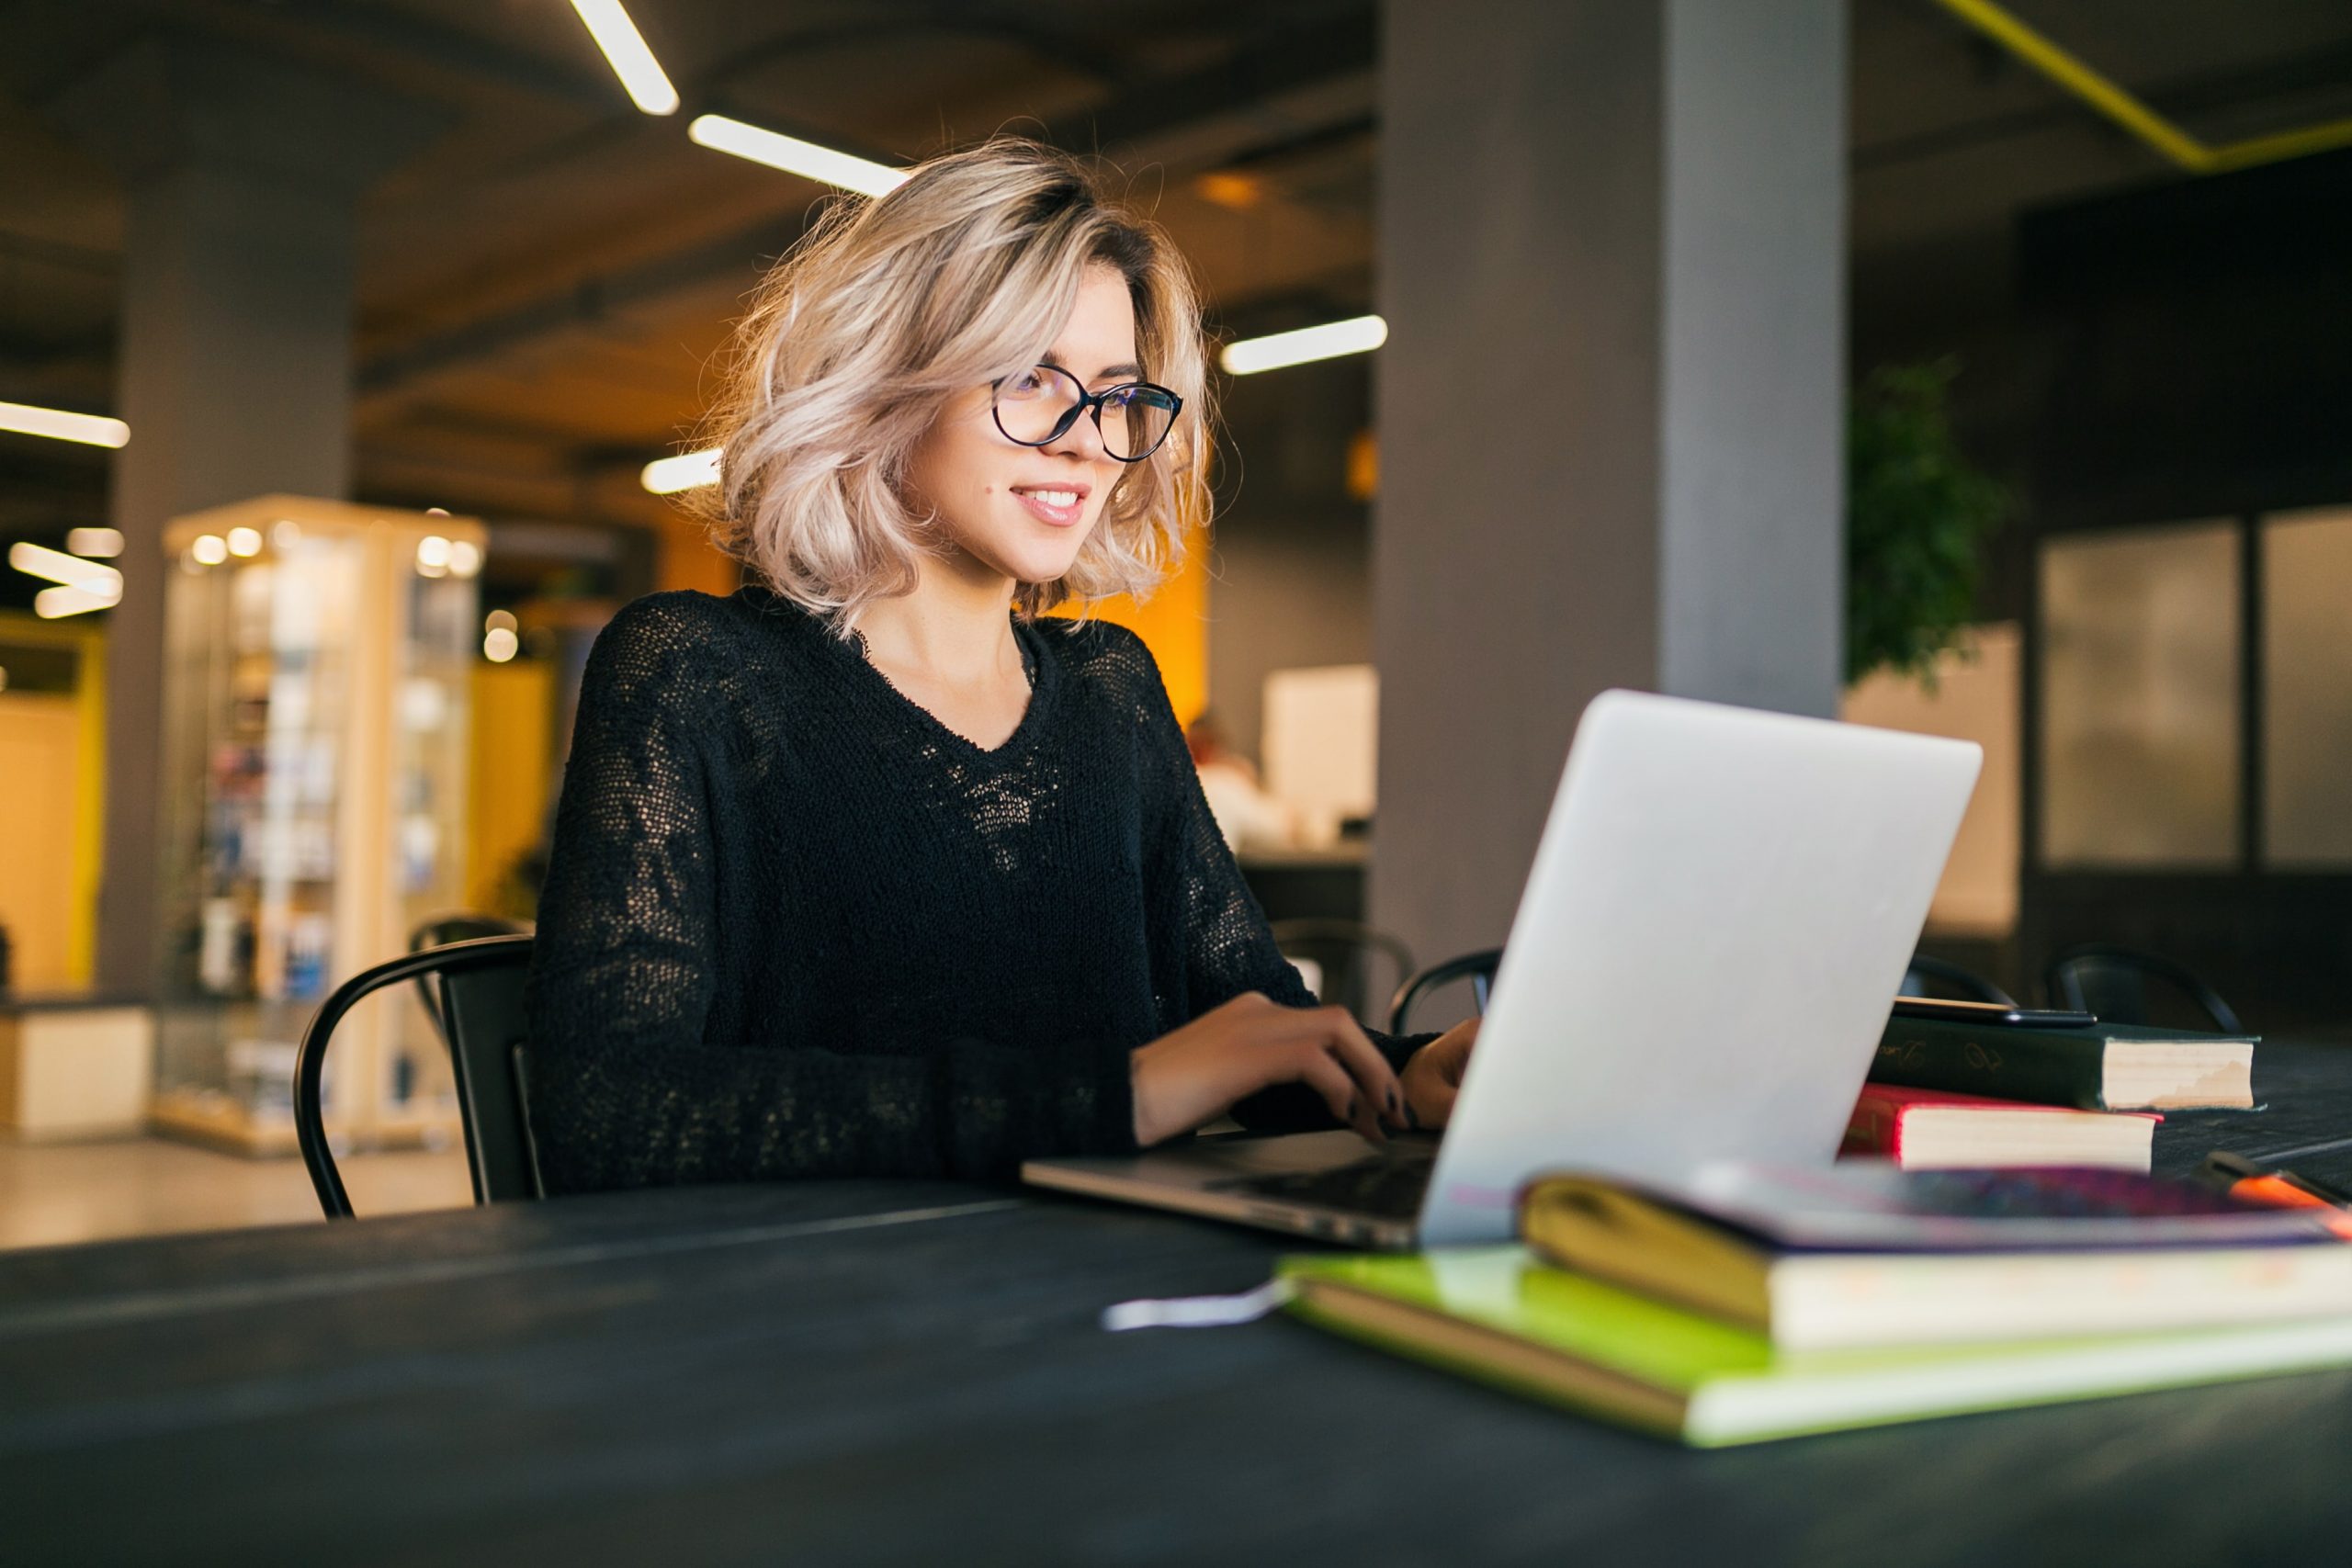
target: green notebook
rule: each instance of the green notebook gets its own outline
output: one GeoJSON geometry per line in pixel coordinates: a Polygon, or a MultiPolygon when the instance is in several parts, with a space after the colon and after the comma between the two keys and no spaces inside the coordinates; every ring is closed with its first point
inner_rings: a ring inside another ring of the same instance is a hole
{"type": "Polygon", "coordinates": [[[2352,1363],[2352,1315],[2188,1332],[1943,1347],[1777,1354],[1763,1336],[1543,1264],[1521,1247],[1397,1256],[1298,1257],[1283,1259],[1278,1272],[1295,1290],[1288,1309],[1307,1322],[1517,1393],[1698,1447],[1716,1447],[1955,1414],[2044,1404],[2352,1363]]]}

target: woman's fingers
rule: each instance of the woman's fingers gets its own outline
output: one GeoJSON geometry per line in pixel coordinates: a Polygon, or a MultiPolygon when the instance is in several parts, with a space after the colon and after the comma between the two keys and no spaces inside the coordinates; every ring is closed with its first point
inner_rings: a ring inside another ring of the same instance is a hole
{"type": "Polygon", "coordinates": [[[1368,1101],[1363,1089],[1327,1046],[1309,1039],[1285,1047],[1292,1055],[1298,1077],[1317,1090],[1337,1119],[1351,1126],[1358,1134],[1374,1142],[1385,1141],[1377,1114],[1368,1101]]]}
{"type": "Polygon", "coordinates": [[[1377,1117],[1390,1125],[1401,1129],[1405,1124],[1403,1091],[1393,1067],[1370,1041],[1359,1023],[1342,1008],[1331,1007],[1317,1010],[1326,1020],[1333,1052],[1367,1095],[1377,1117]]]}
{"type": "Polygon", "coordinates": [[[1310,1010],[1287,1010],[1294,1040],[1321,1051],[1342,1070],[1352,1085],[1361,1115],[1340,1114],[1377,1141],[1383,1125],[1401,1128],[1405,1123],[1403,1093],[1393,1070],[1343,1008],[1327,1007],[1310,1010]]]}

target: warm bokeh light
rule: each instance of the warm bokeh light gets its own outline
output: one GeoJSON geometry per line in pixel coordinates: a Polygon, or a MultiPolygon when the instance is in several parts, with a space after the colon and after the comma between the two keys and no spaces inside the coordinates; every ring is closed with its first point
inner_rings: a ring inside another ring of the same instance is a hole
{"type": "Polygon", "coordinates": [[[239,558],[250,558],[259,555],[264,540],[258,530],[244,525],[229,529],[225,541],[229,553],[239,558]]]}
{"type": "Polygon", "coordinates": [[[97,558],[112,558],[120,556],[124,547],[124,537],[119,530],[105,526],[85,526],[70,529],[67,537],[67,550],[76,556],[97,558]]]}
{"type": "Polygon", "coordinates": [[[198,537],[190,547],[190,554],[202,566],[219,565],[229,558],[225,541],[218,536],[207,534],[198,537]]]}
{"type": "Polygon", "coordinates": [[[515,631],[503,627],[493,627],[485,633],[482,647],[483,655],[489,661],[502,663],[514,660],[519,648],[519,640],[515,631]]]}
{"type": "Polygon", "coordinates": [[[447,562],[449,571],[458,578],[471,578],[480,571],[482,562],[481,550],[469,539],[450,542],[447,562]]]}

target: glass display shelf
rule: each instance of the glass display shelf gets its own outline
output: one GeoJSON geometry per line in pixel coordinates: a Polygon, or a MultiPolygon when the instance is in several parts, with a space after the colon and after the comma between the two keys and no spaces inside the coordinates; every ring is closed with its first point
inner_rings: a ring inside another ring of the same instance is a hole
{"type": "MultiPolygon", "coordinates": [[[[166,530],[165,811],[163,826],[163,947],[155,1127],[241,1153],[275,1154],[294,1148],[290,1090],[296,1045],[321,999],[350,975],[404,951],[412,929],[461,902],[470,669],[479,637],[476,584],[486,534],[472,519],[270,495],[178,518],[166,530]]],[[[341,1146],[366,1147],[442,1143],[457,1136],[457,1113],[447,1056],[411,987],[367,1001],[339,1028],[325,1076],[327,1125],[341,1146]]]]}

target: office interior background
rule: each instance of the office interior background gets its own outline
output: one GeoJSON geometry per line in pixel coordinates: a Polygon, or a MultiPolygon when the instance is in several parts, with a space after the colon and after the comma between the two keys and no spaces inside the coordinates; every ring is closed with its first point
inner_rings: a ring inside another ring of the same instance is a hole
{"type": "MultiPolygon", "coordinates": [[[[628,7],[677,101],[639,107],[571,6],[549,2],[0,3],[0,457],[1,897],[8,993],[0,1047],[0,1244],[45,1243],[312,1213],[284,1109],[293,1041],[322,992],[454,910],[528,921],[585,650],[619,604],[659,589],[729,592],[741,578],[681,507],[715,362],[752,287],[838,186],[771,164],[774,132],[884,170],[1006,130],[1106,157],[1196,266],[1222,344],[1378,317],[1349,353],[1222,376],[1216,521],[1159,597],[1102,608],[1151,642],[1260,899],[1277,919],[1365,921],[1423,962],[1500,942],[1577,712],[1599,689],[1625,684],[1973,738],[1986,773],[1922,945],[2030,998],[2058,950],[2108,941],[2168,956],[2211,982],[2256,1032],[2322,1037],[2352,1025],[2352,9],[2295,0],[1867,0],[1748,6],[1216,0],[1146,13],[1063,3],[664,1],[628,7]],[[1929,651],[1898,668],[1852,669],[1853,636],[1891,606],[1929,651]]],[[[389,998],[335,1086],[338,1126],[376,1207],[466,1202],[443,1062],[411,999],[389,998]]]]}

